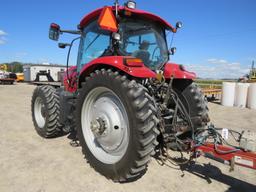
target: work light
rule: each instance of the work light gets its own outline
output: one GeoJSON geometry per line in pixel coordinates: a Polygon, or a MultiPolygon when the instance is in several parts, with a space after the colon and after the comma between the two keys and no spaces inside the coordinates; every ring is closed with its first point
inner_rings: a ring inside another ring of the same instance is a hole
{"type": "Polygon", "coordinates": [[[176,29],[178,29],[182,27],[183,26],[182,21],[181,23],[180,21],[176,23],[176,29]]]}
{"type": "Polygon", "coordinates": [[[118,41],[122,40],[121,39],[121,35],[118,33],[113,33],[112,36],[112,38],[118,41]]]}
{"type": "Polygon", "coordinates": [[[136,9],[136,2],[135,1],[129,0],[126,4],[127,7],[131,9],[136,9]]]}

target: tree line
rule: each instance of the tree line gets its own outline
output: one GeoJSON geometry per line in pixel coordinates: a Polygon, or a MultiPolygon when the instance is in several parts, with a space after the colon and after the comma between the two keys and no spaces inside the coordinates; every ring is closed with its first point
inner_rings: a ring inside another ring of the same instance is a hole
{"type": "Polygon", "coordinates": [[[16,73],[22,73],[23,71],[23,63],[19,62],[13,62],[9,63],[2,63],[1,62],[0,67],[2,70],[5,69],[9,72],[16,73]]]}

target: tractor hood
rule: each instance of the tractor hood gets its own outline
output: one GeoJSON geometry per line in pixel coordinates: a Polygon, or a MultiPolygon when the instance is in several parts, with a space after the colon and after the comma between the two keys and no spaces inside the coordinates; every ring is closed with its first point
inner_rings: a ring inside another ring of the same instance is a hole
{"type": "MultiPolygon", "coordinates": [[[[144,18],[148,20],[152,20],[161,23],[167,30],[171,30],[172,32],[176,32],[176,28],[175,28],[170,24],[166,21],[160,17],[151,13],[145,11],[134,9],[130,9],[126,7],[120,6],[119,6],[118,10],[120,11],[118,12],[126,11],[130,12],[131,16],[132,15],[138,16],[144,18]]],[[[84,16],[80,23],[80,27],[82,28],[87,25],[87,24],[91,22],[91,20],[95,19],[99,17],[101,13],[104,8],[100,8],[90,13],[89,14],[84,16]]],[[[115,10],[115,7],[112,7],[113,11],[115,10]]]]}

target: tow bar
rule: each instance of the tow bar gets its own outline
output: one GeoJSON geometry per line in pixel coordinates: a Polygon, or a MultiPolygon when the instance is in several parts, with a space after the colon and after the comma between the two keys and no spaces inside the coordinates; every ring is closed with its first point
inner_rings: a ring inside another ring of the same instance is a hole
{"type": "Polygon", "coordinates": [[[208,128],[203,130],[196,136],[194,145],[192,148],[192,157],[195,158],[201,156],[226,164],[230,166],[230,171],[234,170],[235,165],[239,165],[247,168],[256,169],[256,133],[248,131],[240,133],[236,131],[227,129],[215,128],[214,125],[210,125],[208,128]],[[237,143],[239,143],[239,147],[237,146],[230,145],[227,141],[229,133],[234,138],[237,143]],[[219,133],[220,129],[222,132],[222,134],[219,133]]]}

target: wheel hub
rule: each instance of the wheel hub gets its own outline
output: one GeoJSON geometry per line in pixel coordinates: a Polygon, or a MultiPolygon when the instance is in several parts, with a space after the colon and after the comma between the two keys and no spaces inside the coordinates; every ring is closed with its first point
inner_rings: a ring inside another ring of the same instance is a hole
{"type": "Polygon", "coordinates": [[[116,94],[109,89],[104,87],[98,87],[91,91],[85,99],[82,109],[82,117],[81,121],[82,125],[83,133],[85,140],[92,153],[99,159],[103,162],[110,163],[114,163],[122,157],[126,150],[128,146],[128,140],[129,136],[128,127],[128,119],[126,111],[122,103],[116,94]]]}
{"type": "Polygon", "coordinates": [[[92,132],[93,132],[96,137],[98,137],[104,134],[105,129],[106,131],[106,126],[104,121],[103,119],[99,117],[99,118],[94,119],[96,120],[91,121],[91,127],[90,127],[92,132]]]}

